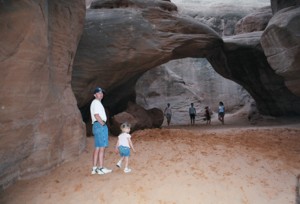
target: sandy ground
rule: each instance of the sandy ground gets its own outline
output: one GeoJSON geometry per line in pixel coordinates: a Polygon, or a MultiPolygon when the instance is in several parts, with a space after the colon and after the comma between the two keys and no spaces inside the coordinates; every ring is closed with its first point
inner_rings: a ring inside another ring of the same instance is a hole
{"type": "Polygon", "coordinates": [[[290,121],[265,119],[252,126],[242,118],[227,119],[226,124],[222,125],[215,120],[210,127],[204,124],[198,124],[194,126],[173,126],[157,129],[138,131],[132,134],[133,141],[137,151],[130,158],[131,173],[126,174],[115,165],[119,158],[113,151],[113,147],[116,141],[116,137],[110,137],[110,145],[106,153],[105,166],[114,169],[112,173],[104,175],[90,175],[93,148],[93,137],[88,137],[86,151],[75,161],[69,162],[60,166],[47,175],[36,179],[19,181],[0,194],[0,203],[18,204],[22,203],[39,204],[58,203],[71,204],[120,203],[124,204],[165,203],[191,204],[195,203],[204,204],[293,204],[297,203],[297,177],[300,173],[300,123],[296,121],[290,121]]]}

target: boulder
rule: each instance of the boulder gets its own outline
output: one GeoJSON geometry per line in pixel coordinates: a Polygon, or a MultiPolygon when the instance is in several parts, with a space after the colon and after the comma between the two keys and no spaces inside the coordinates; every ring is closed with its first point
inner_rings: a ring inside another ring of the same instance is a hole
{"type": "Polygon", "coordinates": [[[125,111],[115,115],[112,117],[110,125],[110,130],[113,135],[118,135],[120,132],[120,125],[125,122],[127,122],[131,124],[131,132],[133,132],[137,130],[156,127],[156,128],[161,127],[164,118],[163,113],[162,111],[156,108],[150,109],[151,110],[146,110],[140,106],[134,103],[130,102],[129,102],[126,110],[125,111]]]}
{"type": "Polygon", "coordinates": [[[257,31],[263,31],[266,27],[273,14],[272,15],[272,11],[270,7],[265,7],[261,9],[260,9],[257,11],[246,16],[237,22],[237,23],[235,27],[235,34],[239,34],[252,32],[257,31]]]}
{"type": "MultiPolygon", "coordinates": [[[[268,62],[277,75],[281,76],[284,80],[285,86],[294,94],[300,98],[300,58],[299,59],[300,53],[300,7],[290,7],[279,11],[273,16],[268,25],[261,38],[261,44],[268,61],[268,62]]],[[[296,102],[295,104],[290,104],[294,107],[297,106],[296,102]]]]}
{"type": "Polygon", "coordinates": [[[134,116],[127,112],[122,112],[113,116],[113,117],[110,121],[110,132],[114,135],[116,136],[120,134],[121,132],[120,127],[122,123],[127,122],[131,125],[131,132],[134,132],[136,126],[138,122],[136,118],[134,116]]]}
{"type": "Polygon", "coordinates": [[[157,108],[153,108],[148,110],[147,111],[147,112],[149,116],[152,120],[152,127],[155,128],[160,128],[163,123],[164,119],[164,115],[162,110],[157,108]]]}

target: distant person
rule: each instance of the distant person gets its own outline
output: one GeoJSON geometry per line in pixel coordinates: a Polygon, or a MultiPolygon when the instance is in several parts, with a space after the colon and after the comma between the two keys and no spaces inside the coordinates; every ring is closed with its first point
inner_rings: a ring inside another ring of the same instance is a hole
{"type": "Polygon", "coordinates": [[[258,110],[255,102],[252,102],[250,105],[250,107],[247,118],[248,118],[249,122],[254,125],[255,124],[260,120],[262,119],[262,116],[260,114],[258,110]]]}
{"type": "Polygon", "coordinates": [[[172,115],[172,111],[169,103],[168,103],[166,108],[165,108],[164,112],[165,118],[166,116],[168,127],[170,124],[170,123],[172,115]]]}
{"type": "Polygon", "coordinates": [[[222,101],[219,102],[218,113],[218,119],[222,122],[220,123],[224,124],[225,108],[225,107],[222,101]]]}
{"type": "Polygon", "coordinates": [[[205,113],[206,125],[210,125],[211,123],[211,114],[210,110],[208,106],[206,106],[205,109],[205,113]]]}
{"type": "Polygon", "coordinates": [[[112,172],[112,170],[108,169],[103,166],[104,162],[104,160],[105,148],[109,146],[108,137],[108,128],[106,124],[107,120],[107,118],[106,113],[101,101],[103,98],[103,90],[99,87],[97,87],[94,91],[94,96],[95,98],[92,102],[90,106],[90,111],[91,115],[92,123],[93,124],[92,129],[94,136],[94,143],[95,147],[93,155],[93,165],[92,169],[91,174],[104,174],[112,172]],[[99,166],[97,168],[97,162],[99,166]]]}
{"type": "Polygon", "coordinates": [[[118,137],[118,139],[115,149],[116,147],[116,152],[119,152],[121,159],[117,162],[116,166],[120,168],[121,168],[123,160],[125,159],[125,165],[124,172],[127,173],[131,172],[131,170],[128,166],[130,153],[130,149],[131,147],[134,153],[135,151],[133,144],[131,140],[130,130],[131,128],[130,124],[129,124],[125,122],[120,127],[122,132],[121,133],[118,137]]]}
{"type": "Polygon", "coordinates": [[[191,122],[191,125],[194,125],[195,123],[196,109],[195,110],[194,105],[192,102],[191,105],[189,109],[189,113],[191,122]]]}

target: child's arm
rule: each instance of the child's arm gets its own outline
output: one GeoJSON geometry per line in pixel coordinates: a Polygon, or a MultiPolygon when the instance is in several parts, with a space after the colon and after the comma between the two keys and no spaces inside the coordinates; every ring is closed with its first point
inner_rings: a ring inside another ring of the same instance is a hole
{"type": "Polygon", "coordinates": [[[129,144],[133,151],[133,152],[137,152],[136,151],[130,138],[128,138],[128,140],[129,144]]]}

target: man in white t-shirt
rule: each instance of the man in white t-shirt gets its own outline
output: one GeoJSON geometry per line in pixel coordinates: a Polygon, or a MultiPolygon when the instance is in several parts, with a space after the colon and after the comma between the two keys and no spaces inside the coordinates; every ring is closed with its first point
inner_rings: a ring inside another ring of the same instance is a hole
{"type": "Polygon", "coordinates": [[[95,147],[93,155],[93,161],[92,174],[104,174],[112,172],[112,170],[108,169],[103,166],[104,162],[104,160],[105,148],[108,147],[108,128],[106,124],[107,120],[107,118],[105,110],[101,102],[103,98],[103,90],[99,87],[97,87],[94,91],[94,95],[95,99],[92,102],[90,106],[90,110],[92,122],[93,125],[92,128],[94,136],[94,141],[95,147]],[[98,162],[99,166],[97,168],[97,164],[98,162]]]}

